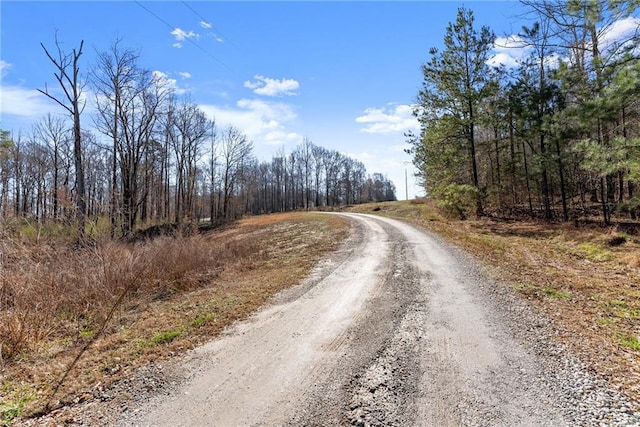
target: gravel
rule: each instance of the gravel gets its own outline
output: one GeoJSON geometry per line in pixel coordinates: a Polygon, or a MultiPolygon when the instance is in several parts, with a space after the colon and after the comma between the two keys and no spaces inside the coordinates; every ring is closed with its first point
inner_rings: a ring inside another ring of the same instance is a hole
{"type": "MultiPolygon", "coordinates": [[[[314,361],[312,371],[296,379],[295,395],[275,416],[272,410],[248,425],[343,425],[364,426],[421,425],[510,426],[514,425],[585,426],[640,426],[640,405],[615,388],[557,341],[554,325],[508,286],[492,280],[475,259],[432,234],[425,234],[399,222],[376,217],[349,215],[354,221],[354,236],[306,282],[282,295],[277,303],[288,304],[309,297],[310,292],[322,285],[322,278],[336,272],[344,262],[363,250],[369,227],[383,228],[379,238],[380,250],[388,254],[375,285],[362,295],[361,308],[348,325],[323,345],[325,354],[314,361]]],[[[151,399],[156,407],[190,389],[185,387],[204,374],[208,362],[200,358],[194,362],[192,352],[187,358],[143,367],[110,388],[92,390],[93,398],[54,412],[43,418],[27,421],[23,425],[147,425],[140,418],[149,410],[147,403],[151,399]]],[[[233,335],[244,329],[227,332],[233,335]]],[[[195,425],[184,420],[183,425],[195,425]]]]}
{"type": "Polygon", "coordinates": [[[553,403],[565,416],[567,425],[576,426],[640,426],[640,403],[629,398],[620,390],[615,389],[602,377],[592,370],[589,364],[573,356],[570,351],[555,338],[558,333],[551,321],[528,304],[525,299],[506,284],[489,279],[490,275],[472,255],[452,246],[436,235],[430,236],[448,250],[467,270],[469,275],[474,276],[481,285],[476,288],[476,292],[490,308],[490,312],[504,325],[513,336],[530,354],[534,355],[538,364],[538,371],[527,374],[537,376],[553,393],[553,403]]]}

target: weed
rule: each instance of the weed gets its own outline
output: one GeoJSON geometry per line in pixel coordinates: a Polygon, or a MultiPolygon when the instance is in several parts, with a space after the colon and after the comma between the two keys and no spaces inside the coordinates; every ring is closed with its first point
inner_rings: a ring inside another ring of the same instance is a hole
{"type": "Polygon", "coordinates": [[[535,285],[529,284],[520,284],[514,288],[525,295],[535,295],[540,296],[541,294],[548,297],[558,299],[572,299],[572,294],[568,292],[562,291],[549,286],[541,287],[535,285]]]}
{"type": "Polygon", "coordinates": [[[151,338],[150,342],[156,345],[166,344],[171,342],[182,334],[182,331],[175,330],[171,331],[162,332],[158,334],[151,338]]]}
{"type": "Polygon", "coordinates": [[[578,245],[578,249],[582,252],[583,257],[591,261],[596,262],[603,262],[612,261],[613,257],[612,253],[609,251],[601,248],[593,243],[586,242],[578,245]]]}
{"type": "Polygon", "coordinates": [[[617,300],[613,300],[609,302],[609,305],[613,308],[618,308],[625,309],[629,308],[628,305],[625,301],[617,300]]]}
{"type": "Polygon", "coordinates": [[[189,323],[189,326],[194,327],[199,327],[205,324],[216,320],[216,314],[214,313],[204,313],[206,314],[201,314],[194,319],[189,323]]]}
{"type": "Polygon", "coordinates": [[[543,294],[550,297],[560,299],[571,299],[572,295],[571,293],[555,289],[555,288],[550,287],[546,286],[548,287],[543,287],[541,290],[543,294]]]}
{"type": "Polygon", "coordinates": [[[606,307],[610,314],[615,317],[623,319],[630,319],[635,320],[640,319],[640,309],[630,306],[626,301],[618,300],[612,300],[608,302],[606,307]]]}
{"type": "Polygon", "coordinates": [[[22,386],[15,389],[12,384],[7,382],[8,383],[3,384],[0,394],[4,398],[0,402],[0,421],[3,426],[9,426],[13,420],[19,417],[22,413],[25,407],[36,398],[36,393],[27,386],[22,386]]]}
{"type": "Polygon", "coordinates": [[[110,235],[110,225],[111,227],[110,219],[106,216],[101,216],[96,219],[91,221],[87,221],[86,228],[86,235],[92,238],[97,241],[104,241],[108,239],[110,235]]]}
{"type": "Polygon", "coordinates": [[[579,243],[577,246],[570,245],[566,245],[562,243],[556,244],[554,247],[557,251],[563,254],[567,254],[582,259],[586,259],[593,262],[605,262],[610,261],[614,258],[612,252],[590,242],[579,243]]]}
{"type": "Polygon", "coordinates": [[[615,321],[609,317],[602,317],[596,320],[597,324],[604,326],[615,326],[615,321]]]}
{"type": "Polygon", "coordinates": [[[79,331],[80,336],[84,338],[90,338],[94,336],[95,332],[96,331],[92,328],[88,326],[82,326],[79,331]]]}
{"type": "Polygon", "coordinates": [[[483,245],[487,246],[492,249],[498,250],[498,251],[502,252],[505,250],[505,246],[503,242],[499,240],[498,239],[497,237],[484,234],[480,236],[480,240],[483,245]]]}
{"type": "Polygon", "coordinates": [[[623,346],[633,350],[638,351],[640,352],[640,339],[636,336],[627,335],[625,336],[620,337],[619,341],[623,346]]]}

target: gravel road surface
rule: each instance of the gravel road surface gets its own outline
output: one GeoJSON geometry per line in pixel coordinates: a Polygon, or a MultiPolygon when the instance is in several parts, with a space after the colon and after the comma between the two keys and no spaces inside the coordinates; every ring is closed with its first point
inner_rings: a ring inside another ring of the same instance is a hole
{"type": "Polygon", "coordinates": [[[125,426],[301,426],[351,425],[362,426],[489,426],[640,425],[638,407],[590,372],[553,340],[553,327],[504,286],[492,283],[471,258],[436,237],[395,220],[366,215],[344,214],[353,221],[353,232],[343,248],[316,268],[310,279],[281,295],[273,303],[252,318],[233,327],[220,338],[190,353],[186,360],[171,368],[160,394],[142,396],[126,406],[115,424],[125,426]]]}

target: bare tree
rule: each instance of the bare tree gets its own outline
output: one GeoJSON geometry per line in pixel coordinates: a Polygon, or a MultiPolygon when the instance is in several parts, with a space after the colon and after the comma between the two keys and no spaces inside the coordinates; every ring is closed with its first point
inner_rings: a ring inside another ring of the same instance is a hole
{"type": "Polygon", "coordinates": [[[339,204],[339,176],[342,165],[345,159],[338,151],[333,150],[326,153],[324,164],[325,174],[325,196],[327,203],[327,205],[332,206],[339,204]]]}
{"type": "Polygon", "coordinates": [[[317,208],[322,205],[321,199],[322,195],[321,186],[323,173],[325,170],[324,166],[326,159],[328,155],[328,151],[325,148],[318,146],[313,145],[312,151],[314,160],[315,174],[314,173],[315,194],[315,207],[317,208]]]}
{"type": "Polygon", "coordinates": [[[82,156],[82,144],[80,118],[84,105],[81,98],[84,85],[80,82],[79,69],[79,59],[82,54],[84,41],[81,41],[78,49],[73,49],[71,53],[65,53],[62,49],[56,35],[55,42],[57,50],[57,57],[53,56],[41,42],[41,45],[45,53],[56,69],[54,75],[64,93],[64,97],[57,97],[50,93],[46,83],[44,90],[37,90],[54,101],[66,110],[73,117],[74,155],[76,192],[75,197],[76,217],[80,242],[84,242],[85,236],[86,197],[82,156]]]}
{"type": "Polygon", "coordinates": [[[286,156],[282,148],[273,158],[271,162],[271,169],[274,182],[272,183],[274,186],[274,212],[282,212],[286,210],[287,179],[286,178],[286,156]]]}
{"type": "Polygon", "coordinates": [[[109,51],[98,53],[98,62],[91,74],[93,84],[96,95],[96,102],[98,113],[96,120],[97,128],[104,134],[111,138],[112,142],[111,152],[110,209],[111,236],[114,236],[118,218],[118,154],[123,131],[121,123],[123,109],[128,105],[126,97],[136,84],[141,72],[137,66],[138,54],[131,49],[121,49],[119,38],[112,45],[109,51]]]}
{"type": "Polygon", "coordinates": [[[233,126],[229,126],[225,131],[222,138],[221,150],[221,154],[223,181],[223,205],[222,214],[224,218],[230,218],[230,201],[233,195],[242,167],[252,153],[253,146],[246,136],[233,126]]]}
{"type": "Polygon", "coordinates": [[[210,146],[208,164],[208,171],[209,203],[209,220],[213,223],[216,213],[216,183],[218,176],[218,142],[219,136],[218,129],[213,119],[209,122],[210,129],[209,134],[210,146]]]}
{"type": "Polygon", "coordinates": [[[197,164],[202,154],[202,145],[211,130],[211,125],[203,111],[195,104],[186,99],[179,105],[169,111],[168,121],[170,125],[169,142],[174,152],[176,163],[175,221],[180,222],[185,215],[193,217],[197,170],[197,164]]]}
{"type": "Polygon", "coordinates": [[[35,125],[34,132],[35,136],[44,144],[49,148],[52,162],[53,181],[51,186],[52,204],[51,214],[55,220],[59,214],[60,173],[62,159],[65,155],[64,150],[68,136],[68,130],[67,125],[63,119],[47,114],[42,120],[35,125]]]}
{"type": "Polygon", "coordinates": [[[133,51],[120,49],[116,43],[110,52],[101,54],[99,68],[93,73],[98,93],[99,129],[113,139],[112,151],[113,155],[111,181],[111,205],[112,227],[115,225],[116,205],[120,208],[121,228],[124,235],[129,234],[135,227],[140,209],[147,200],[148,186],[150,180],[148,164],[152,147],[155,127],[162,108],[171,90],[162,78],[137,66],[137,56],[133,51]]]}
{"type": "Polygon", "coordinates": [[[303,175],[304,197],[304,207],[307,211],[309,209],[311,194],[310,195],[311,187],[310,179],[312,178],[312,170],[314,166],[313,162],[314,160],[313,153],[314,145],[309,138],[305,137],[300,145],[298,149],[298,156],[300,163],[301,171],[303,175]]]}

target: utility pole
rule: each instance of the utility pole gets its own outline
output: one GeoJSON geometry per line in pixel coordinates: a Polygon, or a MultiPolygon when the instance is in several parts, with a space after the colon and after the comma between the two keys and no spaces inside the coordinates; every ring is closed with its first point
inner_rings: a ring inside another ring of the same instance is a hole
{"type": "Polygon", "coordinates": [[[408,200],[408,183],[407,172],[407,168],[405,165],[405,200],[409,201],[408,200]]]}
{"type": "Polygon", "coordinates": [[[407,164],[412,163],[409,161],[404,161],[403,163],[405,166],[405,200],[409,201],[408,200],[408,179],[407,164]]]}

